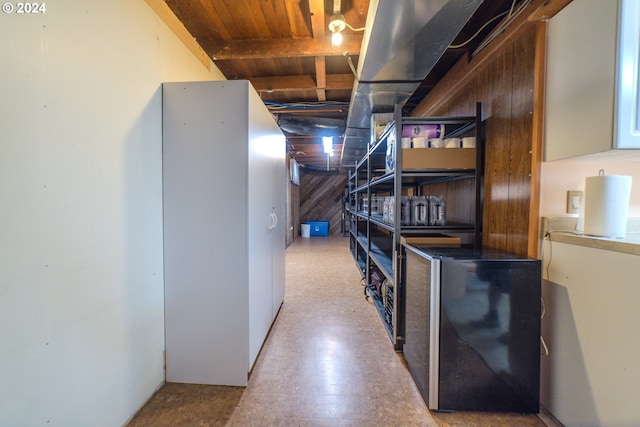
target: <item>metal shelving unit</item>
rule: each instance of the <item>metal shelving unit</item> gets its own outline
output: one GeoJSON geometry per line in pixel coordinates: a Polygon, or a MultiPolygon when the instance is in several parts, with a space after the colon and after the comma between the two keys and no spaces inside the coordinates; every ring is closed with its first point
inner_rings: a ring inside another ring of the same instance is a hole
{"type": "Polygon", "coordinates": [[[349,174],[347,204],[349,220],[350,249],[367,287],[366,292],[376,306],[394,347],[398,350],[402,348],[404,328],[403,319],[404,304],[400,278],[401,248],[401,236],[430,236],[446,234],[466,235],[467,245],[481,247],[482,197],[484,152],[481,131],[481,106],[478,102],[475,116],[465,117],[434,117],[418,118],[401,116],[401,105],[396,106],[394,121],[370,147],[366,154],[355,165],[355,169],[349,174]],[[437,168],[403,170],[401,142],[403,125],[441,124],[445,126],[445,137],[476,136],[475,167],[466,169],[437,168]],[[400,210],[403,191],[411,190],[418,195],[422,188],[431,184],[454,181],[461,179],[474,179],[474,219],[471,223],[449,222],[442,226],[430,225],[419,226],[402,224],[400,210]],[[393,197],[395,201],[395,215],[392,223],[384,221],[383,215],[374,202],[374,197],[393,197]],[[389,172],[384,168],[388,142],[391,135],[395,136],[394,150],[395,168],[389,172]],[[377,276],[374,272],[379,272],[385,279],[384,286],[379,286],[371,280],[377,276]]]}

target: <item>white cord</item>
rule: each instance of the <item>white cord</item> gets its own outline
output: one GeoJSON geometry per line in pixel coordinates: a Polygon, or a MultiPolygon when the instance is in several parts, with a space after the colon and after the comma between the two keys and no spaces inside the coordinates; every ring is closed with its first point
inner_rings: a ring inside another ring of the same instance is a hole
{"type": "Polygon", "coordinates": [[[532,0],[527,0],[522,3],[518,8],[515,13],[512,13],[515,4],[515,0],[513,1],[509,16],[499,25],[493,31],[491,35],[480,44],[472,54],[472,56],[475,56],[489,44],[510,24],[529,4],[532,0]]]}
{"type": "Polygon", "coordinates": [[[508,15],[505,21],[509,20],[513,12],[514,7],[517,0],[513,0],[512,4],[509,10],[499,14],[494,17],[488,21],[472,36],[466,41],[460,44],[456,45],[450,45],[449,48],[456,49],[464,46],[474,39],[485,27],[497,19],[507,14],[508,15]]]}
{"type": "Polygon", "coordinates": [[[544,351],[543,355],[545,356],[549,356],[549,350],[545,342],[543,337],[541,336],[540,335],[540,340],[542,345],[544,349],[544,351]]]}
{"type": "MultiPolygon", "coordinates": [[[[547,280],[551,281],[550,280],[549,271],[549,267],[551,263],[552,256],[551,245],[551,232],[546,232],[544,237],[548,237],[549,241],[549,249],[550,247],[549,254],[550,254],[549,261],[547,265],[547,280]]],[[[549,350],[541,334],[540,337],[540,341],[544,351],[543,356],[549,356],[549,350]]],[[[541,317],[540,315],[541,322],[544,317],[546,313],[546,306],[542,297],[541,298],[541,317]]]]}
{"type": "Polygon", "coordinates": [[[552,238],[551,240],[552,233],[568,233],[575,234],[575,230],[554,230],[552,231],[547,231],[544,236],[544,237],[548,239],[549,243],[549,257],[548,262],[546,266],[546,274],[547,280],[551,281],[550,276],[550,267],[552,260],[553,255],[552,250],[552,238]]]}
{"type": "Polygon", "coordinates": [[[466,45],[470,42],[485,28],[491,23],[497,19],[507,14],[509,12],[505,11],[486,22],[476,33],[463,43],[456,45],[451,45],[447,48],[451,49],[455,49],[460,48],[466,45]]]}
{"type": "Polygon", "coordinates": [[[549,257],[546,268],[546,276],[547,280],[551,281],[550,276],[550,267],[552,259],[552,247],[551,232],[547,232],[545,235],[546,239],[547,237],[549,241],[549,257]]]}
{"type": "Polygon", "coordinates": [[[517,0],[513,0],[511,7],[509,11],[509,18],[510,18],[513,12],[515,5],[515,4],[517,0]]]}
{"type": "Polygon", "coordinates": [[[353,27],[345,21],[346,26],[353,31],[357,32],[362,31],[364,31],[366,27],[355,28],[353,27]]]}

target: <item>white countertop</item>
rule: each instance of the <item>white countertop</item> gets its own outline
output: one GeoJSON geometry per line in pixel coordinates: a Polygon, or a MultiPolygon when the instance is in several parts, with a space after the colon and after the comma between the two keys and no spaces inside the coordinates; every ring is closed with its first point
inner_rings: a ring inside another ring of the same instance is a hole
{"type": "Polygon", "coordinates": [[[571,230],[575,230],[578,218],[574,217],[558,217],[546,218],[543,218],[543,236],[549,240],[554,241],[599,249],[636,255],[640,255],[640,218],[630,218],[627,233],[624,239],[619,239],[600,237],[587,235],[571,230]]]}

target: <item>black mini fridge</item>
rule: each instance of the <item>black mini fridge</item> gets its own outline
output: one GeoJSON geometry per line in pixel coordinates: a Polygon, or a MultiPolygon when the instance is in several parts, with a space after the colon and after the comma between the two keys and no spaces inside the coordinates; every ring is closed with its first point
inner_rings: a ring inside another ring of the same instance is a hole
{"type": "Polygon", "coordinates": [[[402,274],[405,291],[405,338],[403,352],[408,367],[429,409],[449,411],[477,411],[539,413],[540,365],[541,266],[540,260],[518,257],[499,251],[462,248],[425,248],[403,245],[404,258],[402,274]]]}

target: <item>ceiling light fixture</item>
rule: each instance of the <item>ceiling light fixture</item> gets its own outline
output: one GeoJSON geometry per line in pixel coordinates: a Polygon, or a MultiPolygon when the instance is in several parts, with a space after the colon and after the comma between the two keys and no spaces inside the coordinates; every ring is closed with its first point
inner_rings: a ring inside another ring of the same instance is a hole
{"type": "Polygon", "coordinates": [[[333,156],[333,137],[329,136],[324,136],[323,139],[323,143],[324,153],[333,156]]]}
{"type": "Polygon", "coordinates": [[[348,24],[345,19],[341,12],[341,0],[333,0],[333,12],[329,24],[329,28],[332,33],[331,38],[331,43],[335,48],[341,45],[343,37],[341,32],[347,27],[353,31],[359,32],[360,31],[364,31],[365,27],[359,28],[355,28],[348,24]]]}
{"type": "Polygon", "coordinates": [[[342,14],[333,12],[335,13],[332,16],[329,24],[329,28],[332,33],[331,38],[331,42],[333,46],[340,46],[342,42],[342,32],[346,27],[346,22],[344,17],[342,14]]]}
{"type": "Polygon", "coordinates": [[[342,32],[346,27],[346,22],[344,17],[341,13],[341,0],[333,0],[333,12],[329,24],[329,28],[332,33],[331,38],[331,43],[335,48],[341,45],[343,37],[342,36],[342,32]]]}
{"type": "Polygon", "coordinates": [[[322,139],[323,142],[324,152],[327,156],[327,171],[331,170],[330,169],[330,158],[334,156],[333,145],[333,137],[329,136],[324,136],[322,139]]]}

